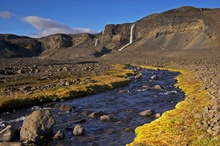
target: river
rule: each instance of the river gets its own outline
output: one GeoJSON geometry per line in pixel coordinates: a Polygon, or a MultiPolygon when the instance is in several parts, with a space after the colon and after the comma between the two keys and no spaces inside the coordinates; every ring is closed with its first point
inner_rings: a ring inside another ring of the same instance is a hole
{"type": "MultiPolygon", "coordinates": [[[[70,100],[61,102],[55,102],[51,103],[14,111],[13,113],[4,113],[0,115],[0,129],[8,125],[12,125],[15,127],[20,127],[25,117],[35,110],[41,108],[45,108],[49,109],[56,120],[56,123],[54,127],[54,133],[61,129],[65,134],[65,138],[62,140],[53,140],[45,145],[57,145],[92,146],[105,146],[109,145],[120,146],[132,142],[135,136],[134,131],[136,127],[152,121],[156,119],[154,115],[147,117],[140,116],[138,113],[142,111],[150,109],[160,114],[166,111],[174,108],[176,104],[184,99],[184,94],[180,92],[181,91],[173,86],[176,82],[174,78],[179,74],[176,72],[171,72],[164,70],[151,70],[128,66],[142,75],[142,78],[136,79],[133,77],[129,77],[130,83],[128,86],[108,91],[103,92],[88,96],[70,100]],[[80,124],[84,126],[86,131],[84,136],[73,136],[72,132],[73,128],[76,124],[80,124]],[[63,112],[57,109],[51,108],[57,104],[68,104],[75,108],[75,110],[68,112],[63,112]],[[98,118],[102,115],[106,115],[110,116],[110,121],[102,121],[98,118]],[[98,116],[94,118],[88,116],[95,111],[98,116]],[[154,89],[154,85],[160,85],[161,89],[154,89]],[[159,79],[153,80],[150,78],[155,75],[159,79]]],[[[15,141],[19,141],[19,135],[15,140],[15,141]]]]}

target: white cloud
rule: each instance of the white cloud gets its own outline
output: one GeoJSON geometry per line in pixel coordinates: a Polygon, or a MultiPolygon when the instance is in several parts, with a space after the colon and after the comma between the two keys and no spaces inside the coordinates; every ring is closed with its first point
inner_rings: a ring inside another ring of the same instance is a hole
{"type": "Polygon", "coordinates": [[[5,11],[0,11],[0,17],[6,19],[7,19],[11,18],[13,14],[11,12],[5,11]]]}
{"type": "Polygon", "coordinates": [[[63,24],[60,23],[52,20],[50,19],[43,18],[36,16],[28,16],[21,19],[22,21],[32,25],[32,26],[38,30],[38,32],[34,33],[35,34],[31,37],[41,37],[46,36],[51,34],[62,33],[68,34],[85,33],[96,33],[96,32],[90,29],[86,28],[72,28],[63,24]]]}

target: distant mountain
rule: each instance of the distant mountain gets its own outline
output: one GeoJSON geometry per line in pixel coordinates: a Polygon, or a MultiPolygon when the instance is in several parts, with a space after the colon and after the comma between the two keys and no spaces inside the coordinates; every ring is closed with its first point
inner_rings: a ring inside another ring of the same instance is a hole
{"type": "Polygon", "coordinates": [[[131,51],[162,50],[181,50],[204,49],[208,49],[219,48],[220,44],[220,9],[212,9],[188,7],[183,7],[176,9],[174,9],[157,14],[147,16],[133,23],[117,24],[110,24],[106,25],[102,32],[97,34],[56,34],[37,39],[28,37],[5,34],[0,35],[0,58],[23,57],[29,57],[38,56],[42,58],[70,59],[84,57],[90,58],[101,57],[106,54],[117,52],[119,50],[133,52],[131,51]],[[126,45],[126,48],[122,47],[126,45]]]}

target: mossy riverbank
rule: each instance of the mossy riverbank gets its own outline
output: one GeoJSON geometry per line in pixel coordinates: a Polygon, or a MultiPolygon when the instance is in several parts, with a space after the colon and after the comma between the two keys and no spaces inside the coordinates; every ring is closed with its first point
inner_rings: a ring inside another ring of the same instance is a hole
{"type": "MultiPolygon", "coordinates": [[[[37,91],[33,93],[25,92],[18,92],[10,94],[11,95],[0,96],[0,112],[4,112],[20,108],[22,108],[30,106],[37,105],[48,102],[63,100],[65,100],[88,95],[103,91],[112,89],[129,84],[129,80],[125,79],[129,75],[134,75],[134,72],[130,70],[125,69],[124,65],[115,64],[117,65],[112,65],[112,66],[111,70],[101,72],[97,75],[87,75],[87,77],[78,77],[72,76],[74,77],[68,76],[68,80],[72,79],[73,80],[76,78],[81,81],[90,79],[89,80],[93,82],[85,83],[75,84],[68,86],[63,86],[41,91],[37,91]]],[[[51,81],[47,81],[47,84],[57,82],[54,80],[49,80],[51,81]]]]}
{"type": "MultiPolygon", "coordinates": [[[[133,142],[126,146],[140,146],[144,145],[161,146],[169,146],[186,145],[190,145],[213,146],[220,145],[220,141],[219,138],[215,139],[204,130],[201,125],[202,125],[203,114],[204,110],[207,106],[211,98],[207,91],[202,88],[203,83],[196,80],[193,73],[189,71],[185,70],[171,69],[167,70],[173,71],[180,72],[180,75],[176,77],[177,83],[174,87],[180,88],[185,94],[185,101],[180,102],[176,105],[175,109],[165,112],[161,117],[150,123],[142,126],[137,127],[135,131],[136,136],[133,142]]],[[[147,66],[140,66],[144,68],[157,69],[165,69],[163,68],[159,68],[147,66]]]]}

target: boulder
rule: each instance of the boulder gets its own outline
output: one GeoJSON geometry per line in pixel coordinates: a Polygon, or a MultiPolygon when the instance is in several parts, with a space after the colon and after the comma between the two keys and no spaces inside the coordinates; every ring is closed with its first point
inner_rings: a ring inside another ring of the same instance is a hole
{"type": "Polygon", "coordinates": [[[85,128],[81,125],[76,125],[73,130],[73,135],[78,136],[83,136],[85,133],[85,128]]]}
{"type": "Polygon", "coordinates": [[[8,126],[1,131],[0,132],[0,142],[7,142],[11,140],[14,136],[14,130],[13,130],[11,125],[8,126]]]}
{"type": "Polygon", "coordinates": [[[22,142],[23,141],[29,140],[36,143],[40,142],[42,137],[51,137],[53,134],[53,127],[55,123],[55,121],[51,114],[49,110],[46,110],[40,109],[33,112],[33,113],[26,117],[21,128],[20,134],[20,138],[22,142]]]}

